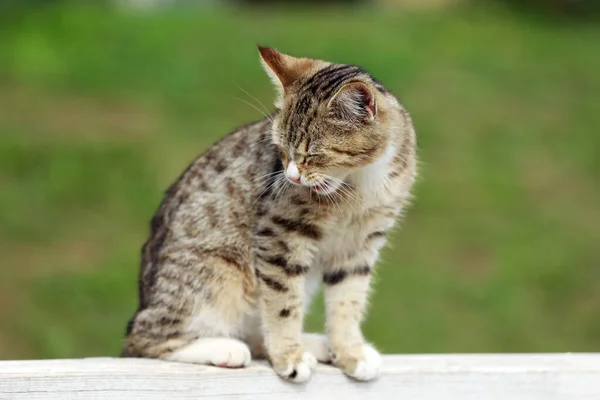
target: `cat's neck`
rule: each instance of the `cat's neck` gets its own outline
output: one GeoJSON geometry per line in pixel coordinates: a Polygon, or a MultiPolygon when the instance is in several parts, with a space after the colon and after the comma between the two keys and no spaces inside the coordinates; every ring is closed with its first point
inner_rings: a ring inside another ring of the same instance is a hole
{"type": "Polygon", "coordinates": [[[347,182],[354,186],[363,199],[371,199],[376,198],[388,191],[389,177],[392,166],[392,162],[395,156],[397,144],[392,140],[389,143],[385,152],[380,158],[373,163],[351,174],[346,178],[347,182]]]}

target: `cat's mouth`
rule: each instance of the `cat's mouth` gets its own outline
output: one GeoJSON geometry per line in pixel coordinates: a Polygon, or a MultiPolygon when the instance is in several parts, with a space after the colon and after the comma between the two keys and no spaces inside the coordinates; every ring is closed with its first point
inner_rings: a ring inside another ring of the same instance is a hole
{"type": "Polygon", "coordinates": [[[333,192],[337,189],[337,185],[332,181],[326,179],[314,184],[310,185],[310,190],[315,192],[319,194],[328,194],[333,192]]]}
{"type": "Polygon", "coordinates": [[[319,183],[311,186],[311,190],[318,192],[324,192],[328,190],[329,186],[329,185],[326,180],[321,183],[319,183]]]}

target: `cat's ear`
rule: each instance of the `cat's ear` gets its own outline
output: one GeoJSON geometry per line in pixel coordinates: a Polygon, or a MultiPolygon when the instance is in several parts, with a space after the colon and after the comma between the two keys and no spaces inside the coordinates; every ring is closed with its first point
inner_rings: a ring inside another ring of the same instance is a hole
{"type": "Polygon", "coordinates": [[[361,81],[353,81],[346,84],[341,88],[338,91],[329,102],[330,109],[340,118],[353,122],[372,122],[377,114],[377,104],[375,95],[369,86],[365,83],[361,81]]]}
{"type": "Polygon", "coordinates": [[[265,70],[275,85],[278,90],[279,94],[278,98],[276,102],[276,106],[280,106],[284,94],[289,87],[299,78],[305,75],[311,69],[314,61],[306,58],[298,58],[287,55],[269,47],[257,46],[261,57],[261,62],[265,70]]]}

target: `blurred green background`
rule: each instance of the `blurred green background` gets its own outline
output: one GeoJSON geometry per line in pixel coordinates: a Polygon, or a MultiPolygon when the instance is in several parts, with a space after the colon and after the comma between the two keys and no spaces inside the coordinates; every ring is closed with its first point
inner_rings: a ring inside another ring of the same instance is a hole
{"type": "MultiPolygon", "coordinates": [[[[387,353],[597,351],[600,347],[600,26],[591,8],[571,6],[593,2],[530,1],[527,9],[514,9],[512,2],[402,1],[359,2],[353,5],[231,5],[209,4],[127,8],[124,1],[117,7],[49,1],[1,3],[0,20],[0,358],[38,358],[118,355],[127,320],[136,308],[139,252],[163,191],[198,153],[237,126],[263,117],[248,102],[262,108],[247,92],[272,109],[273,90],[258,61],[256,43],[272,46],[291,54],[362,65],[392,89],[412,113],[419,137],[421,177],[415,189],[416,201],[383,255],[365,329],[367,337],[387,353]]],[[[311,330],[322,329],[322,307],[319,303],[307,323],[311,330]]]]}

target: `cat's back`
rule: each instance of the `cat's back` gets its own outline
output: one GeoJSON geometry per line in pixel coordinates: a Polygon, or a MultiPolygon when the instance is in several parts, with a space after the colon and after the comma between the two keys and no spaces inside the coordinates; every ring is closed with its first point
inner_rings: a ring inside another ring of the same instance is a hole
{"type": "Polygon", "coordinates": [[[238,128],[214,144],[192,162],[166,192],[162,201],[151,222],[150,234],[142,249],[142,255],[140,283],[144,293],[154,286],[157,276],[172,261],[198,253],[192,257],[199,259],[204,256],[201,252],[207,249],[219,249],[219,253],[231,258],[233,262],[242,265],[250,264],[248,258],[250,243],[249,228],[253,222],[251,213],[257,176],[262,173],[262,166],[273,157],[273,150],[265,143],[270,131],[270,124],[268,120],[261,120],[238,128]]]}

